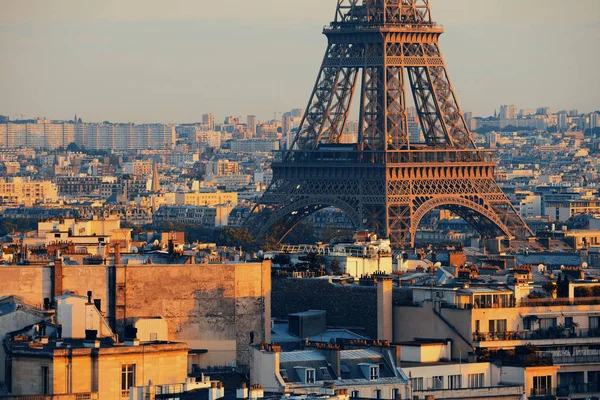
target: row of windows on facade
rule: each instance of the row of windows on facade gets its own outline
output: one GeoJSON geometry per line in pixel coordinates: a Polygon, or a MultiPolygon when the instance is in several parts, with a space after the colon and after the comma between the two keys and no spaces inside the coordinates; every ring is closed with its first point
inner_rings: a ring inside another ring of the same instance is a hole
{"type": "MultiPolygon", "coordinates": [[[[447,388],[445,385],[445,376],[435,376],[430,379],[426,388],[424,384],[424,378],[420,377],[410,379],[411,386],[413,391],[432,390],[455,389],[463,389],[462,375],[449,375],[447,378],[447,388]]],[[[485,373],[478,373],[476,374],[468,374],[468,388],[480,388],[485,387],[485,373]]]]}
{"type": "MultiPolygon", "coordinates": [[[[495,332],[507,332],[507,322],[506,318],[501,320],[488,320],[488,332],[494,333],[495,332]]],[[[539,329],[546,329],[557,328],[558,325],[558,321],[556,317],[550,318],[540,318],[536,321],[539,325],[539,329]]],[[[590,331],[600,329],[600,316],[590,316],[588,318],[590,331]]],[[[531,330],[533,325],[533,319],[523,318],[523,330],[531,330]]],[[[575,326],[574,324],[573,317],[564,317],[564,324],[565,328],[571,328],[575,326]]],[[[475,329],[477,332],[481,331],[480,320],[475,320],[475,329]]]]}
{"type": "MultiPolygon", "coordinates": [[[[128,397],[128,392],[130,388],[135,386],[135,378],[136,364],[124,364],[121,368],[121,387],[122,393],[128,397]]],[[[48,366],[41,366],[42,384],[43,395],[50,394],[50,375],[48,366]]]]}

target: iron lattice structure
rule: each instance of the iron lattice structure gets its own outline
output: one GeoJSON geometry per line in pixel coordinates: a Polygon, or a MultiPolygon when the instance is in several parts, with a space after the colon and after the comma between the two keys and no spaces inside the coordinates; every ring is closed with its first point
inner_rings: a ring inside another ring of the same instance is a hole
{"type": "Polygon", "coordinates": [[[338,0],[334,21],[323,30],[329,43],[310,100],[291,149],[278,155],[272,165],[273,181],[245,223],[255,235],[271,234],[281,239],[308,215],[331,206],[345,211],[357,229],[373,230],[391,241],[394,248],[414,244],[418,225],[425,214],[436,208],[448,209],[468,222],[484,237],[527,237],[533,234],[494,180],[495,163],[489,161],[485,151],[476,148],[451,84],[439,45],[443,28],[432,21],[429,0],[338,0]],[[355,145],[341,145],[353,98],[357,91],[359,104],[358,138],[355,145]],[[407,90],[410,86],[424,139],[424,143],[412,143],[408,127],[407,90]]]}

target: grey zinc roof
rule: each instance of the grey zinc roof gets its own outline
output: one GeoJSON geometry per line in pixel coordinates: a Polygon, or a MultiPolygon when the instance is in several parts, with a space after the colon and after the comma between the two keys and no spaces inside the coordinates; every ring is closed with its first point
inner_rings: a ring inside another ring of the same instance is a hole
{"type": "Polygon", "coordinates": [[[304,350],[306,351],[283,352],[280,355],[280,362],[303,361],[326,360],[325,356],[321,353],[315,350],[304,350]]]}

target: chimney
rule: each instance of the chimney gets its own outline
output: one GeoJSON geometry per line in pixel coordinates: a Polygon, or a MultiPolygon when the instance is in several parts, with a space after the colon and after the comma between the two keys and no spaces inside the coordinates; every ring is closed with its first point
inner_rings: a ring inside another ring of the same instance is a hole
{"type": "Polygon", "coordinates": [[[120,244],[118,241],[115,245],[114,266],[115,265],[121,265],[120,250],[120,244]]]}
{"type": "Polygon", "coordinates": [[[241,385],[241,387],[236,390],[236,399],[244,400],[248,398],[248,389],[246,383],[247,382],[242,382],[241,385]]]}
{"type": "Polygon", "coordinates": [[[219,399],[223,397],[223,391],[222,384],[220,388],[220,381],[219,383],[215,382],[211,382],[211,386],[208,390],[208,400],[215,400],[219,399]]]}
{"type": "Polygon", "coordinates": [[[339,346],[330,346],[332,347],[318,350],[325,355],[327,361],[331,366],[337,376],[341,378],[341,352],[339,346]]]}
{"type": "Polygon", "coordinates": [[[377,277],[377,340],[385,340],[391,342],[393,339],[393,332],[392,328],[393,324],[392,287],[393,282],[391,278],[383,277],[377,277]]]}
{"type": "Polygon", "coordinates": [[[63,275],[62,271],[63,265],[63,261],[62,257],[56,257],[54,261],[53,274],[53,297],[61,296],[63,291],[62,284],[63,275]]]}
{"type": "Polygon", "coordinates": [[[87,304],[92,304],[92,298],[93,292],[91,291],[87,291],[87,295],[88,299],[87,304]]]}

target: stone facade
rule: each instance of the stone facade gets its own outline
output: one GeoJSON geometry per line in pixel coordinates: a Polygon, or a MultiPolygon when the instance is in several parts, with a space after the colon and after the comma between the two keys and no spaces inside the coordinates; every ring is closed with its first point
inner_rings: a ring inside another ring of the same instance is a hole
{"type": "Polygon", "coordinates": [[[249,342],[270,341],[271,284],[271,263],[267,261],[262,263],[187,265],[92,266],[76,266],[64,265],[60,268],[31,266],[3,267],[3,280],[0,283],[0,296],[18,294],[26,302],[33,305],[42,305],[45,298],[52,298],[65,292],[72,292],[85,296],[88,290],[93,292],[93,298],[102,300],[101,308],[117,333],[123,338],[125,325],[132,322],[135,317],[161,316],[167,321],[169,328],[169,340],[188,343],[189,348],[213,351],[213,357],[199,363],[214,366],[225,366],[233,362],[239,366],[247,366],[249,362],[249,342]]]}

